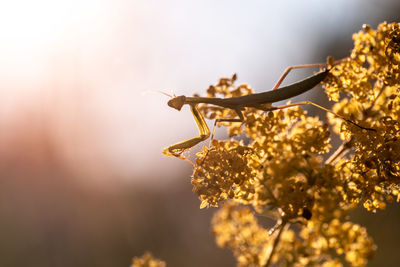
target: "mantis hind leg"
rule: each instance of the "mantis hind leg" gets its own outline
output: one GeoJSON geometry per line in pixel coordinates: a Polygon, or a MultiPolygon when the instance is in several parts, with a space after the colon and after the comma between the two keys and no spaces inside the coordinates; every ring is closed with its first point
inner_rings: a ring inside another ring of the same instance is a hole
{"type": "Polygon", "coordinates": [[[265,109],[265,111],[270,111],[280,109],[290,108],[291,107],[305,105],[312,105],[318,108],[330,113],[339,118],[360,128],[361,129],[371,131],[375,131],[376,133],[376,129],[365,127],[362,126],[357,123],[338,114],[332,111],[317,104],[310,101],[303,101],[305,102],[300,102],[291,104],[265,109]]]}
{"type": "Polygon", "coordinates": [[[289,66],[283,73],[280,78],[277,82],[273,88],[273,90],[278,89],[281,84],[286,77],[289,73],[291,70],[295,69],[308,68],[319,67],[323,67],[327,65],[326,63],[316,63],[318,64],[313,64],[297,65],[289,66]]]}
{"type": "Polygon", "coordinates": [[[273,90],[278,89],[281,84],[291,70],[295,69],[310,68],[319,67],[323,67],[335,65],[343,61],[345,59],[342,59],[334,61],[333,58],[329,57],[327,59],[327,63],[306,64],[302,65],[297,65],[289,66],[283,73],[278,81],[273,88],[273,90]]]}
{"type": "Polygon", "coordinates": [[[172,156],[184,159],[181,155],[185,150],[189,149],[199,143],[205,140],[210,136],[210,132],[208,127],[203,117],[199,112],[196,107],[196,105],[190,105],[192,113],[199,130],[200,135],[183,141],[177,143],[166,148],[162,151],[163,154],[167,156],[172,156]]]}

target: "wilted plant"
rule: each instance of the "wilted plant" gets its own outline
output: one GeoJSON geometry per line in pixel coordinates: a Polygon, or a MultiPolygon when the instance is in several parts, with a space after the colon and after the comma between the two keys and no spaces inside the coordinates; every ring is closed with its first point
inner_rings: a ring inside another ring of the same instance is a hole
{"type": "MultiPolygon", "coordinates": [[[[266,112],[257,108],[242,109],[243,122],[227,121],[221,123],[227,126],[229,135],[237,138],[228,140],[212,140],[210,145],[197,154],[192,180],[193,189],[201,201],[200,208],[221,206],[212,219],[213,230],[218,246],[232,249],[239,266],[267,266],[274,264],[281,266],[340,266],[344,265],[365,266],[374,253],[376,247],[364,228],[349,221],[349,211],[361,204],[370,212],[385,208],[387,202],[400,200],[400,23],[389,24],[385,22],[379,25],[376,31],[365,25],[364,30],[353,35],[354,47],[350,56],[331,66],[329,73],[322,82],[330,99],[337,102],[332,109],[339,117],[328,113],[329,125],[321,122],[318,118],[310,117],[298,106],[266,112]],[[331,151],[329,126],[340,136],[342,143],[326,161],[321,156],[331,151]],[[266,229],[257,222],[258,216],[268,216],[276,221],[274,228],[266,229]]],[[[252,94],[251,88],[245,84],[235,86],[235,77],[222,79],[207,91],[207,97],[228,97],[252,94]]],[[[222,118],[232,119],[236,114],[231,109],[199,103],[197,108],[201,115],[209,119],[222,118]]]]}
{"type": "Polygon", "coordinates": [[[166,267],[166,266],[165,262],[155,258],[154,257],[150,252],[146,252],[145,254],[140,257],[135,257],[131,266],[132,267],[166,267]]]}

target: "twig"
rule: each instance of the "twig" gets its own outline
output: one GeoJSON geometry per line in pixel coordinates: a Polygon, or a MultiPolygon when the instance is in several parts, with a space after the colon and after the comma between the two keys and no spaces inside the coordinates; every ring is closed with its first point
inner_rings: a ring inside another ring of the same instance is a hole
{"type": "Polygon", "coordinates": [[[334,162],[343,154],[344,154],[352,147],[353,143],[353,138],[350,139],[350,140],[341,144],[338,148],[325,162],[325,164],[330,164],[334,162]]]}
{"type": "Polygon", "coordinates": [[[280,226],[279,232],[278,233],[274,241],[272,249],[268,257],[268,259],[264,267],[269,267],[272,261],[273,256],[275,252],[277,246],[280,240],[281,235],[285,227],[286,223],[287,222],[283,221],[280,226]]]}

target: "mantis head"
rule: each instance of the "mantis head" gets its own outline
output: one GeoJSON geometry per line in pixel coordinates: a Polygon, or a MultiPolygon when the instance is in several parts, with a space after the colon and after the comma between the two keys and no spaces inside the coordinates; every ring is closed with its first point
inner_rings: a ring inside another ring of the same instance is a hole
{"type": "Polygon", "coordinates": [[[178,110],[179,112],[184,104],[185,104],[186,98],[184,95],[182,95],[180,96],[175,97],[168,101],[168,106],[169,106],[178,110]]]}

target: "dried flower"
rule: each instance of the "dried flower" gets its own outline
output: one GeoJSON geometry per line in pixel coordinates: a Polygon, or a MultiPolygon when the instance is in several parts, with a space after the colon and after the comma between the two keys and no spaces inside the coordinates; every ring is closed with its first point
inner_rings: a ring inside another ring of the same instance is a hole
{"type": "Polygon", "coordinates": [[[143,256],[133,258],[133,262],[131,266],[132,267],[166,267],[166,263],[153,257],[153,256],[150,252],[146,252],[143,256]]]}
{"type": "MultiPolygon", "coordinates": [[[[201,201],[201,208],[223,204],[213,218],[213,229],[218,245],[232,250],[240,266],[266,266],[272,263],[284,266],[365,266],[374,253],[376,247],[364,228],[347,220],[349,211],[361,204],[369,211],[386,208],[386,202],[400,201],[400,23],[389,24],[385,22],[379,25],[376,31],[365,24],[364,30],[353,35],[354,47],[350,56],[336,64],[329,63],[331,69],[323,84],[330,99],[337,102],[333,108],[334,112],[362,126],[375,129],[375,131],[368,131],[331,114],[327,114],[334,133],[339,135],[344,142],[329,159],[324,161],[322,156],[331,150],[329,127],[317,118],[309,117],[300,107],[296,107],[266,112],[253,108],[243,109],[244,123],[223,122],[228,128],[228,134],[237,138],[223,141],[212,140],[210,147],[204,147],[202,152],[198,153],[192,179],[193,191],[198,194],[201,201]],[[269,230],[258,223],[256,215],[269,216],[276,221],[276,226],[269,230]]],[[[207,97],[235,97],[254,93],[247,84],[235,85],[236,75],[230,78],[221,78],[218,83],[207,90],[207,97]]],[[[237,114],[231,109],[201,104],[198,109],[206,118],[234,118],[237,114]]]]}

